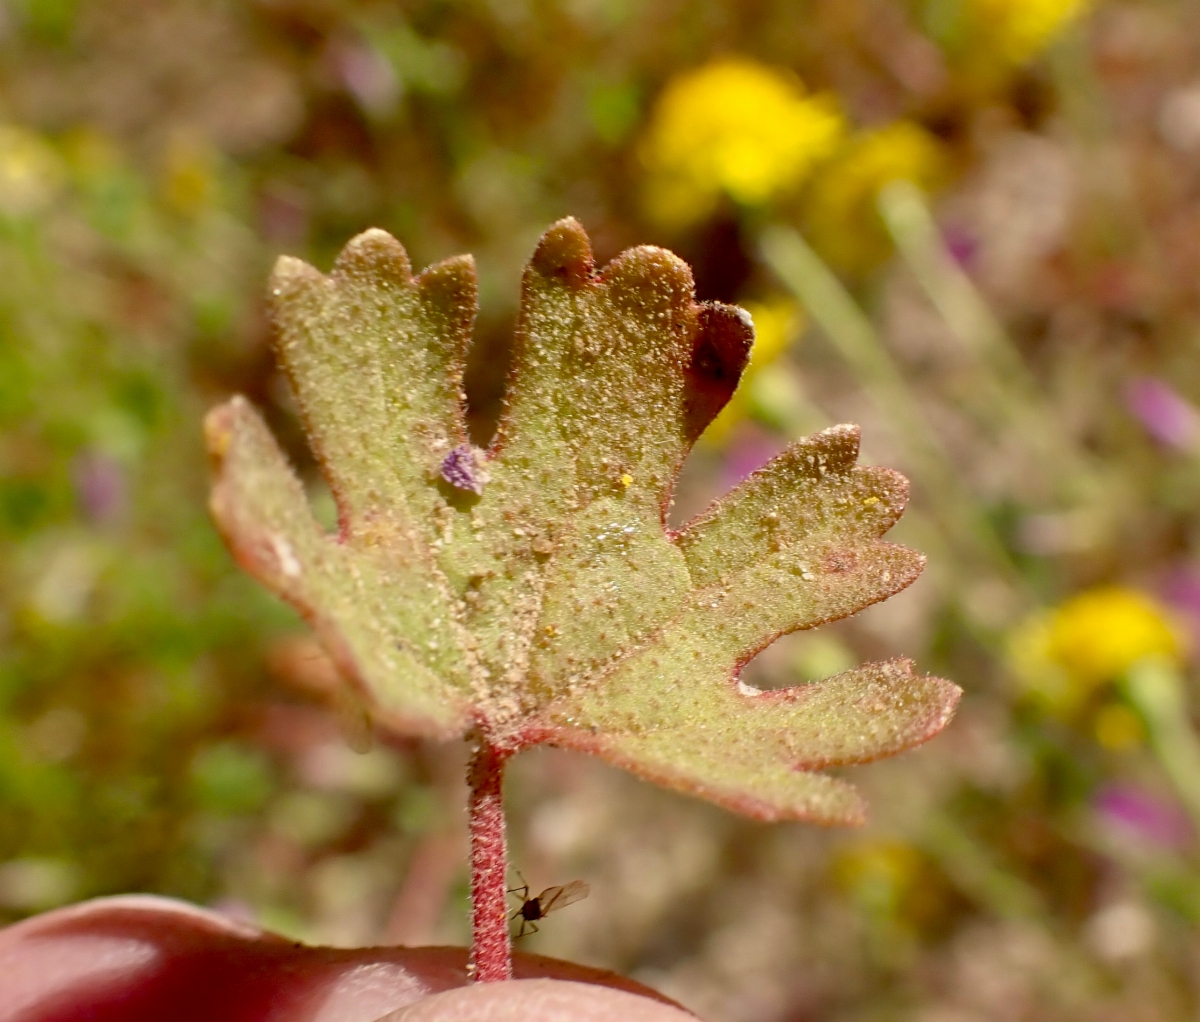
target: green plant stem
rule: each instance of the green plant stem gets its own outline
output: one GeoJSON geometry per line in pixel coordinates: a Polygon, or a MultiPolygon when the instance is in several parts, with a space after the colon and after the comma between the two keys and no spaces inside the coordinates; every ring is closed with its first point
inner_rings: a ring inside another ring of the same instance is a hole
{"type": "Polygon", "coordinates": [[[930,211],[919,188],[910,181],[895,180],[881,189],[877,200],[880,215],[899,252],[923,289],[958,340],[971,352],[989,364],[1007,387],[1020,391],[1022,397],[1034,394],[1036,389],[1024,365],[1001,326],[972,282],[946,250],[930,211]]]}
{"type": "Polygon", "coordinates": [[[1094,493],[1093,470],[1049,416],[1041,396],[1018,352],[972,281],[948,253],[921,190],[909,180],[896,180],[882,188],[878,198],[879,213],[903,260],[954,336],[981,364],[984,371],[977,374],[979,408],[986,412],[994,429],[1015,431],[1037,461],[1051,470],[1057,482],[1069,490],[1085,486],[1094,493]]]}
{"type": "Polygon", "coordinates": [[[918,403],[871,322],[839,280],[794,229],[774,225],[765,230],[760,243],[764,259],[817,322],[905,445],[915,476],[938,498],[934,512],[954,545],[977,563],[984,563],[1019,592],[1024,585],[1008,553],[983,514],[973,493],[967,488],[925,420],[918,403]]]}
{"type": "Polygon", "coordinates": [[[1196,825],[1200,828],[1200,743],[1191,724],[1187,710],[1183,680],[1175,664],[1162,658],[1149,657],[1138,662],[1128,671],[1126,689],[1130,700],[1141,714],[1146,724],[1152,746],[1169,778],[1196,825]]]}
{"type": "Polygon", "coordinates": [[[473,982],[495,982],[512,978],[512,949],[508,921],[507,890],[507,856],[502,794],[503,769],[508,753],[490,744],[485,736],[480,736],[478,746],[471,759],[468,770],[469,799],[468,808],[471,854],[472,945],[470,971],[473,982]]]}
{"type": "Polygon", "coordinates": [[[981,844],[950,816],[936,811],[926,822],[923,844],[958,888],[990,912],[1003,919],[1044,919],[1046,915],[1045,904],[1036,890],[997,861],[986,846],[981,844]]]}

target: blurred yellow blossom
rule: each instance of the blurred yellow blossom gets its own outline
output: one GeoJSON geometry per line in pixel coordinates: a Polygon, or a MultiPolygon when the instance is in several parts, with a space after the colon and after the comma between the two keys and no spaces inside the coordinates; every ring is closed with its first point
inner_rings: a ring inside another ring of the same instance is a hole
{"type": "Polygon", "coordinates": [[[48,204],[63,182],[65,175],[61,159],[52,147],[38,133],[16,125],[0,125],[0,213],[18,215],[36,212],[48,204]]]}
{"type": "Polygon", "coordinates": [[[122,156],[119,148],[114,140],[93,126],[88,125],[74,128],[62,135],[61,147],[70,170],[82,181],[89,181],[110,172],[122,164],[122,156]]]}
{"type": "Polygon", "coordinates": [[[980,44],[1012,64],[1022,63],[1034,56],[1091,6],[1090,0],[970,0],[974,34],[980,44]]]}
{"type": "Polygon", "coordinates": [[[1182,653],[1181,637],[1165,609],[1147,595],[1131,589],[1114,586],[1087,591],[1069,600],[1055,611],[1051,637],[1050,656],[1092,685],[1121,677],[1137,660],[1156,655],[1178,660],[1182,653]]]}
{"type": "Polygon", "coordinates": [[[1055,710],[1069,714],[1079,708],[1097,687],[1121,679],[1134,664],[1148,657],[1164,657],[1178,662],[1184,655],[1183,634],[1166,609],[1142,592],[1119,586],[1108,586],[1081,593],[1054,609],[1032,617],[1016,630],[1009,645],[1012,666],[1025,687],[1055,710]]]}
{"type": "Polygon", "coordinates": [[[881,260],[891,249],[875,205],[879,190],[896,179],[908,180],[924,188],[933,188],[945,174],[946,158],[940,142],[914,122],[901,120],[881,128],[863,131],[848,141],[834,158],[823,166],[812,182],[805,200],[805,225],[810,241],[828,261],[843,270],[864,269],[881,260]]]}
{"type": "Polygon", "coordinates": [[[201,139],[188,134],[176,134],[167,146],[164,160],[162,185],[163,197],[173,210],[185,216],[194,216],[214,202],[218,189],[216,155],[212,147],[201,139]]]}
{"type": "Polygon", "coordinates": [[[785,352],[790,341],[800,333],[803,325],[803,313],[792,301],[781,298],[774,298],[764,302],[745,301],[740,304],[750,314],[754,324],[755,336],[749,362],[738,387],[730,401],[709,426],[703,435],[707,442],[719,445],[725,441],[734,425],[752,411],[754,382],[763,369],[773,363],[785,352]]]}
{"type": "Polygon", "coordinates": [[[848,894],[864,909],[882,915],[900,915],[919,880],[924,866],[924,857],[918,849],[902,841],[882,839],[868,839],[854,842],[840,849],[833,861],[833,878],[838,887],[848,894]]]}
{"type": "Polygon", "coordinates": [[[1115,752],[1121,752],[1141,745],[1146,737],[1146,730],[1141,718],[1129,707],[1119,702],[1110,702],[1099,708],[1093,720],[1093,732],[1098,743],[1105,748],[1115,752]]]}
{"type": "Polygon", "coordinates": [[[638,154],[647,173],[646,198],[649,215],[668,226],[683,226],[707,216],[723,193],[743,205],[759,205],[800,184],[816,163],[832,154],[844,131],[843,117],[833,96],[807,96],[798,80],[786,73],[743,58],[726,58],[670,80],[656,104],[638,154]]]}
{"type": "Polygon", "coordinates": [[[787,298],[775,297],[763,302],[745,301],[741,306],[751,315],[755,329],[755,339],[750,355],[748,371],[755,371],[776,360],[786,349],[801,327],[802,314],[794,302],[787,298]]]}

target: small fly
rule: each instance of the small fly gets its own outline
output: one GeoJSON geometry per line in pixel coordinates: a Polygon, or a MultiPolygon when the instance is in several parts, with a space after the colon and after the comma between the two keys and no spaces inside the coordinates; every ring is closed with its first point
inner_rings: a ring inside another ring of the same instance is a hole
{"type": "Polygon", "coordinates": [[[510,919],[514,921],[520,919],[521,923],[517,938],[523,937],[527,931],[538,932],[536,922],[552,912],[566,907],[587,897],[590,889],[588,884],[581,880],[575,880],[565,885],[549,887],[535,897],[529,897],[530,887],[519,872],[518,876],[522,881],[522,886],[511,889],[506,893],[518,895],[523,904],[511,914],[510,919]]]}

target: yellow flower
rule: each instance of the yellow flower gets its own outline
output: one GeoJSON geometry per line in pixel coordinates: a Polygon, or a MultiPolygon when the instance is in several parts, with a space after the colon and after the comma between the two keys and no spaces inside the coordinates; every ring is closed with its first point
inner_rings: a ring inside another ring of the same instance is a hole
{"type": "Polygon", "coordinates": [[[880,839],[856,841],[840,849],[833,862],[833,878],[838,887],[852,896],[866,910],[885,915],[895,915],[900,912],[919,880],[923,867],[923,856],[918,849],[902,841],[880,839]]]}
{"type": "Polygon", "coordinates": [[[14,125],[0,124],[0,213],[11,215],[29,214],[40,210],[50,203],[63,182],[65,175],[61,159],[50,145],[36,132],[14,125]]]}
{"type": "Polygon", "coordinates": [[[163,169],[162,190],[164,199],[173,210],[185,216],[194,216],[213,203],[217,193],[216,155],[212,148],[197,137],[178,133],[171,141],[166,150],[163,169]]]}
{"type": "Polygon", "coordinates": [[[785,299],[776,298],[765,302],[742,302],[742,307],[751,315],[755,329],[755,337],[748,364],[734,396],[704,432],[706,442],[719,445],[726,440],[733,426],[750,412],[755,379],[763,369],[778,359],[785,351],[790,341],[800,333],[803,315],[795,304],[785,299]]]}
{"type": "Polygon", "coordinates": [[[1093,732],[1098,744],[1111,751],[1123,752],[1141,745],[1146,736],[1143,721],[1130,707],[1118,702],[1111,702],[1099,708],[1093,720],[1093,732]]]}
{"type": "Polygon", "coordinates": [[[879,190],[896,179],[909,180],[924,188],[933,188],[944,174],[946,161],[940,142],[915,123],[901,120],[881,128],[862,132],[848,142],[816,175],[806,195],[804,220],[810,240],[826,259],[843,270],[865,269],[885,256],[891,248],[875,205],[879,190]]]}
{"type": "Polygon", "coordinates": [[[90,126],[75,127],[63,135],[61,146],[66,160],[78,182],[87,184],[112,173],[122,165],[122,155],[117,145],[110,137],[90,126]]]}
{"type": "Polygon", "coordinates": [[[743,58],[726,58],[670,80],[657,102],[638,152],[647,174],[646,198],[649,215],[668,226],[683,226],[707,216],[723,193],[742,205],[760,205],[802,182],[815,164],[833,152],[844,130],[841,111],[832,96],[807,96],[799,82],[788,74],[743,58]]]}
{"type": "Polygon", "coordinates": [[[751,315],[755,329],[755,337],[747,371],[754,372],[776,360],[786,349],[801,327],[801,312],[791,300],[777,297],[764,302],[746,301],[741,306],[751,315]]]}
{"type": "Polygon", "coordinates": [[[1015,671],[1027,689],[1060,713],[1074,713],[1099,686],[1121,679],[1136,662],[1155,655],[1178,661],[1185,655],[1182,634],[1167,610],[1144,593],[1113,585],[1091,590],[1073,597],[1055,609],[1035,616],[1017,630],[1010,646],[1010,658],[1015,671]]]}
{"type": "Polygon", "coordinates": [[[995,53],[1011,64],[1021,64],[1034,56],[1091,6],[1090,0],[970,0],[970,11],[974,36],[978,41],[978,45],[995,53]]]}
{"type": "Polygon", "coordinates": [[[1148,596],[1134,590],[1113,586],[1088,591],[1069,600],[1056,610],[1050,637],[1049,655],[1081,679],[1093,685],[1121,677],[1136,662],[1146,657],[1157,655],[1177,660],[1183,655],[1181,639],[1166,610],[1148,596]]]}

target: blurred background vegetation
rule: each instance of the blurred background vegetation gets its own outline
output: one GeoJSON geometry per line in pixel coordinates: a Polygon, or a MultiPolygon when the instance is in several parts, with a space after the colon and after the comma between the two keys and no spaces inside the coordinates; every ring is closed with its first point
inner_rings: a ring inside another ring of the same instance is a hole
{"type": "Polygon", "coordinates": [[[466,940],[461,753],[377,735],[338,700],[332,669],[292,615],[236,572],[209,523],[199,423],[205,409],[236,390],[251,396],[286,440],[323,516],[332,512],[269,354],[261,294],[272,259],[286,251],[325,267],[348,237],[372,224],[400,236],[419,265],[466,250],[479,258],[482,309],[468,375],[473,433],[483,443],[497,417],[522,264],[543,228],[566,213],[584,221],[602,261],[632,243],[664,243],[694,264],[700,297],[744,303],[759,330],[748,377],[687,466],[674,513],[684,519],[802,433],[844,420],[863,424],[865,460],[900,467],[914,482],[914,503],[895,535],[930,555],[927,574],[908,591],[850,621],[780,640],[747,667],[746,680],[766,688],[822,677],[863,659],[908,655],[967,689],[960,717],[942,738],[904,758],[851,772],[872,800],[873,822],[857,833],[754,825],[564,753],[533,752],[513,766],[509,791],[515,861],[536,888],[583,876],[594,891],[524,946],[635,974],[717,1022],[1193,1019],[1200,1008],[1200,772],[1193,651],[1200,634],[1200,47],[1200,5],[1167,0],[727,0],[225,0],[7,0],[0,4],[0,920],[97,894],[147,890],[186,897],[306,940],[348,944],[466,940]]]}

